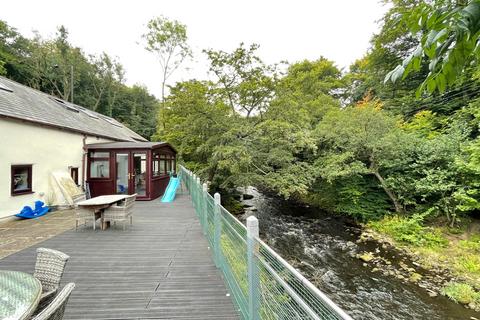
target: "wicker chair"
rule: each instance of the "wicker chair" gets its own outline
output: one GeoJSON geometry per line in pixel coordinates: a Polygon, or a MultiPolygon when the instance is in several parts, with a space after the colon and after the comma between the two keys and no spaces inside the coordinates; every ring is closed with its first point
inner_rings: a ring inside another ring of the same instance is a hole
{"type": "Polygon", "coordinates": [[[38,314],[31,318],[31,320],[59,320],[63,319],[64,314],[67,303],[72,291],[75,287],[75,283],[68,283],[55,297],[48,306],[47,306],[38,314]]]}
{"type": "Polygon", "coordinates": [[[40,281],[42,285],[42,294],[39,306],[40,308],[46,305],[51,300],[58,289],[67,262],[69,258],[69,256],[59,251],[45,248],[37,248],[37,257],[35,266],[34,277],[40,281]]]}
{"type": "Polygon", "coordinates": [[[89,209],[83,208],[78,206],[77,203],[86,199],[85,194],[80,194],[73,196],[72,199],[74,203],[75,219],[75,230],[77,230],[79,225],[82,221],[85,226],[87,222],[88,221],[92,221],[94,231],[95,229],[96,222],[95,217],[95,212],[89,209]]]}
{"type": "Polygon", "coordinates": [[[118,221],[123,221],[123,228],[125,231],[126,221],[129,220],[132,225],[132,219],[133,207],[137,194],[133,194],[127,198],[117,205],[113,205],[109,207],[103,212],[102,223],[109,221],[114,223],[114,224],[118,221]]]}

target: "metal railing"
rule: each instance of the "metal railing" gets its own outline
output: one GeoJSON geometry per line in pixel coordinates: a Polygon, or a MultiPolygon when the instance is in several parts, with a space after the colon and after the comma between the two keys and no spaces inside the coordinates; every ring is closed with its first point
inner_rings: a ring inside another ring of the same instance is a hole
{"type": "Polygon", "coordinates": [[[247,219],[247,227],[231,214],[221,205],[220,196],[217,192],[213,198],[207,191],[207,185],[201,183],[198,177],[182,166],[181,171],[181,179],[190,193],[195,210],[201,223],[202,229],[213,251],[214,260],[217,267],[222,271],[224,279],[231,293],[242,319],[275,319],[352,319],[322,292],[259,238],[258,230],[258,219],[252,216],[247,219]]]}

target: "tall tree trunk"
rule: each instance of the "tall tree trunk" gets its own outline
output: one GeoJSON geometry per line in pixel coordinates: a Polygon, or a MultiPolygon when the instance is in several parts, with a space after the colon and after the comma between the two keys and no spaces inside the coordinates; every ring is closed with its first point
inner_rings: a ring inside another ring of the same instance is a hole
{"type": "Polygon", "coordinates": [[[370,169],[372,174],[376,177],[385,193],[386,193],[394,205],[396,213],[402,213],[404,212],[403,208],[395,195],[386,185],[385,181],[379,172],[376,162],[375,162],[373,154],[371,154],[369,158],[370,162],[370,169]]]}
{"type": "Polygon", "coordinates": [[[397,198],[391,190],[387,187],[383,178],[378,171],[379,170],[373,170],[373,174],[377,179],[379,181],[382,188],[388,196],[393,203],[395,207],[395,211],[398,213],[403,213],[403,208],[400,204],[397,198]]]}

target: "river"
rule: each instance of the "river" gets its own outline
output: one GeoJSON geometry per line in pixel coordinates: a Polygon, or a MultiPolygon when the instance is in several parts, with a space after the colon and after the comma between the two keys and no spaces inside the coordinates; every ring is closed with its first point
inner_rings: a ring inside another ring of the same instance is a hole
{"type": "MultiPolygon", "coordinates": [[[[359,227],[343,217],[332,216],[315,209],[259,193],[255,188],[248,188],[247,193],[253,195],[253,199],[241,201],[256,211],[248,210],[245,215],[255,214],[259,220],[261,237],[287,260],[303,273],[312,282],[355,319],[376,319],[380,320],[393,319],[425,319],[432,320],[463,319],[480,319],[480,314],[453,302],[441,295],[433,297],[429,295],[428,291],[408,281],[403,281],[394,276],[372,271],[372,266],[358,259],[355,255],[368,251],[380,252],[380,248],[375,242],[358,242],[361,232],[359,227]]],[[[395,261],[395,253],[382,252],[389,255],[395,261]]]]}

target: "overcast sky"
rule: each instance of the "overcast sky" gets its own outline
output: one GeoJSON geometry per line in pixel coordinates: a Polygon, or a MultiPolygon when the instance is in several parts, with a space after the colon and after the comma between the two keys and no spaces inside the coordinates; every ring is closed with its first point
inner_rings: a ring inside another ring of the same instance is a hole
{"type": "Polygon", "coordinates": [[[32,36],[32,30],[38,30],[43,37],[53,37],[58,25],[65,25],[70,33],[70,42],[74,45],[80,47],[88,54],[98,54],[104,51],[112,56],[116,56],[125,67],[128,84],[138,83],[146,85],[150,91],[159,97],[161,79],[158,64],[152,54],[146,51],[140,43],[148,20],[159,15],[178,20],[187,26],[189,43],[194,50],[196,61],[189,63],[188,70],[180,70],[170,82],[195,78],[205,79],[207,68],[201,49],[209,48],[230,51],[236,48],[240,42],[261,44],[259,55],[269,64],[285,60],[293,62],[305,59],[316,59],[322,55],[334,61],[340,69],[347,67],[367,51],[371,35],[380,29],[377,23],[387,8],[378,0],[298,0],[294,1],[240,0],[189,0],[151,1],[143,0],[127,1],[83,0],[79,1],[57,0],[15,0],[2,3],[0,18],[27,36],[32,36]]]}

